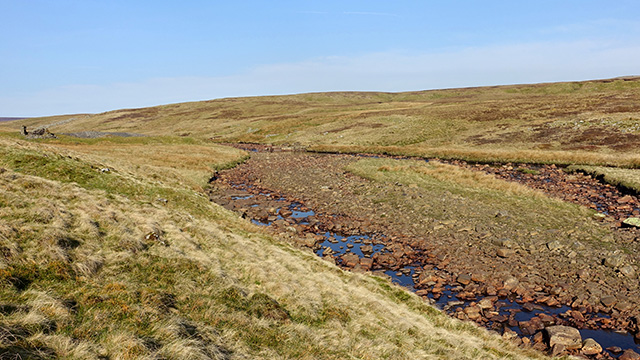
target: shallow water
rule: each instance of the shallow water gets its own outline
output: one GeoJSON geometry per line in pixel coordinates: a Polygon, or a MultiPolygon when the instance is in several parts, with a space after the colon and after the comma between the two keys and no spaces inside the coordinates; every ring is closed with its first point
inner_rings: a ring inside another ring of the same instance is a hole
{"type": "MultiPolygon", "coordinates": [[[[360,257],[370,257],[376,253],[385,251],[383,244],[374,244],[370,235],[358,235],[344,236],[338,233],[326,232],[316,234],[324,237],[319,249],[314,252],[319,256],[324,256],[325,248],[330,248],[333,252],[332,256],[340,256],[346,253],[353,253],[360,257]],[[372,247],[372,253],[363,253],[361,248],[365,242],[372,247]]],[[[507,317],[513,316],[514,320],[519,322],[528,321],[542,313],[549,315],[560,315],[570,310],[569,306],[551,307],[535,304],[533,311],[526,311],[521,304],[509,298],[501,298],[496,301],[494,310],[507,317]]],[[[640,352],[640,346],[634,341],[634,336],[628,333],[618,333],[614,331],[583,329],[580,332],[583,339],[592,338],[600,344],[604,349],[615,346],[640,352]]],[[[470,305],[471,301],[458,299],[453,286],[447,285],[439,298],[435,301],[432,293],[428,295],[438,307],[450,313],[454,313],[458,307],[464,308],[470,305]]],[[[415,266],[407,266],[397,271],[389,270],[383,271],[395,283],[415,291],[414,282],[415,266]]],[[[296,219],[298,224],[309,224],[305,220],[317,214],[312,210],[302,210],[303,204],[294,202],[286,206],[292,213],[290,217],[296,219]]],[[[521,336],[524,336],[518,326],[509,327],[505,322],[504,325],[488,322],[489,328],[494,325],[507,327],[521,336]]],[[[231,200],[243,200],[254,198],[254,194],[245,196],[232,196],[231,200]]],[[[251,223],[262,226],[269,226],[273,222],[262,222],[252,218],[251,223]]],[[[281,210],[286,207],[279,207],[276,213],[278,219],[284,219],[281,214],[281,210]]],[[[286,201],[286,198],[278,198],[277,201],[286,201]]],[[[475,302],[481,301],[482,297],[478,297],[475,302]]],[[[607,351],[611,355],[615,357],[618,355],[607,351]]],[[[260,194],[268,197],[272,194],[260,194]]],[[[602,317],[608,317],[604,314],[598,315],[602,317]]],[[[246,189],[252,186],[242,186],[246,189]]]]}
{"type": "MultiPolygon", "coordinates": [[[[589,338],[593,338],[597,342],[605,349],[608,347],[615,346],[625,349],[631,349],[637,352],[640,352],[640,345],[634,340],[634,336],[628,333],[623,334],[611,331],[604,330],[600,330],[582,329],[584,330],[579,330],[583,340],[589,338]]],[[[606,351],[612,355],[614,354],[608,351],[606,351]]]]}
{"type": "Polygon", "coordinates": [[[414,285],[413,276],[415,272],[415,266],[408,266],[402,269],[408,269],[409,273],[404,272],[400,270],[398,271],[388,270],[384,272],[386,274],[391,277],[392,281],[397,284],[405,287],[413,291],[415,291],[414,285]]]}
{"type": "MultiPolygon", "coordinates": [[[[333,233],[327,232],[321,235],[326,239],[320,244],[321,248],[315,252],[317,255],[322,257],[326,247],[331,248],[337,256],[350,252],[355,254],[361,257],[365,257],[365,255],[360,248],[364,245],[363,241],[372,239],[367,235],[360,235],[344,236],[333,233]],[[354,247],[349,248],[350,244],[354,247]]],[[[384,249],[384,245],[380,244],[370,244],[373,250],[372,255],[384,249]]]]}

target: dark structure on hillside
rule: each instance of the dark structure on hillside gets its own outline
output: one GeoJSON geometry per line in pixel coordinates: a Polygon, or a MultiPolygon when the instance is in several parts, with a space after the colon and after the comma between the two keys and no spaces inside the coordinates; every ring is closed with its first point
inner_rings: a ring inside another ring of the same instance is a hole
{"type": "Polygon", "coordinates": [[[27,127],[26,126],[22,126],[21,134],[27,138],[30,139],[40,139],[57,138],[57,136],[49,131],[47,128],[39,128],[30,132],[27,131],[27,127]]]}

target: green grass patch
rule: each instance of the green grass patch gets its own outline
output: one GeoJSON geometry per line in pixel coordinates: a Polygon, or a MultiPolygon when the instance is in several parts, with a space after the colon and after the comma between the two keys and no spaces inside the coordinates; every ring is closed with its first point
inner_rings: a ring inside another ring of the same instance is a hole
{"type": "Polygon", "coordinates": [[[571,172],[581,172],[592,176],[614,186],[619,187],[637,194],[640,194],[640,169],[630,169],[596,166],[575,165],[567,167],[566,171],[571,172]]]}

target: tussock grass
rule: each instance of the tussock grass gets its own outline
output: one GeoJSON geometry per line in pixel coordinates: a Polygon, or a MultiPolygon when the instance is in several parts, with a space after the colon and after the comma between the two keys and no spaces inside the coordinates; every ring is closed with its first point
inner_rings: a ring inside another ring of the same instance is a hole
{"type": "MultiPolygon", "coordinates": [[[[326,359],[365,358],[369,359],[446,358],[540,358],[544,356],[517,348],[473,324],[457,322],[425,304],[420,298],[379,278],[345,272],[306,251],[299,250],[278,239],[260,232],[258,228],[207,200],[191,189],[192,182],[159,171],[157,179],[138,172],[135,165],[127,166],[117,150],[113,158],[84,148],[72,149],[63,144],[22,142],[5,138],[0,141],[0,243],[3,255],[0,259],[0,354],[26,358],[205,359],[267,358],[326,359]],[[153,199],[160,194],[176,194],[165,203],[153,199]],[[99,172],[101,166],[113,169],[108,173],[99,172]]],[[[245,156],[239,152],[233,162],[245,156]]]]}
{"type": "Polygon", "coordinates": [[[407,166],[400,165],[392,166],[384,165],[378,168],[378,171],[384,171],[422,174],[443,182],[451,182],[464,187],[470,188],[489,189],[507,193],[511,195],[537,197],[537,198],[546,197],[542,192],[531,189],[523,185],[513,182],[508,182],[487,174],[480,172],[471,171],[455,166],[435,161],[431,161],[427,164],[411,165],[407,166]]]}

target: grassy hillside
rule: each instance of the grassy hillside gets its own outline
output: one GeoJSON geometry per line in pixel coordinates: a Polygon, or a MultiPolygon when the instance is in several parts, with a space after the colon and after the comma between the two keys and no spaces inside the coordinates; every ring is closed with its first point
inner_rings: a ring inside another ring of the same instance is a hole
{"type": "Polygon", "coordinates": [[[153,135],[179,135],[219,141],[243,141],[267,143],[300,143],[318,150],[337,151],[369,151],[484,160],[603,164],[638,167],[640,160],[636,150],[640,144],[640,77],[580,82],[456,89],[399,93],[326,93],[227,99],[177,104],[141,109],[121,110],[98,114],[22,120],[5,125],[6,129],[18,130],[20,125],[37,126],[52,124],[51,131],[58,133],[90,130],[105,131],[123,131],[153,135]]]}
{"type": "Polygon", "coordinates": [[[90,140],[26,141],[2,134],[0,146],[0,357],[30,359],[70,358],[101,359],[274,359],[297,358],[301,359],[538,358],[542,356],[519,349],[478,327],[450,319],[415,296],[377,277],[346,272],[273,236],[209,201],[200,191],[213,169],[229,166],[244,159],[246,153],[190,138],[162,137],[90,140]]]}
{"type": "MultiPolygon", "coordinates": [[[[536,358],[543,356],[517,348],[472,324],[459,322],[426,305],[420,298],[375,276],[348,273],[293,245],[297,239],[270,234],[209,201],[203,191],[214,170],[233,166],[248,158],[245,152],[214,144],[218,142],[251,142],[302,145],[317,151],[372,152],[490,161],[511,161],[580,164],[571,169],[597,174],[637,189],[637,170],[601,167],[605,165],[640,168],[640,78],[580,82],[476,88],[400,93],[332,93],[228,99],[107,112],[18,120],[0,125],[0,358],[175,359],[299,358],[303,359],[536,358]],[[46,125],[55,134],[89,131],[137,133],[146,137],[82,139],[67,136],[46,140],[24,140],[18,133],[23,124],[30,129],[46,125]]],[[[447,165],[435,163],[418,167],[399,167],[381,160],[362,160],[349,170],[381,182],[408,179],[418,187],[431,188],[444,181],[462,197],[495,198],[498,193],[515,208],[522,197],[531,197],[531,207],[544,200],[520,188],[505,189],[491,178],[468,177],[447,165]],[[487,193],[465,193],[465,181],[487,187],[487,193]],[[421,182],[426,177],[440,182],[421,182]]]]}

